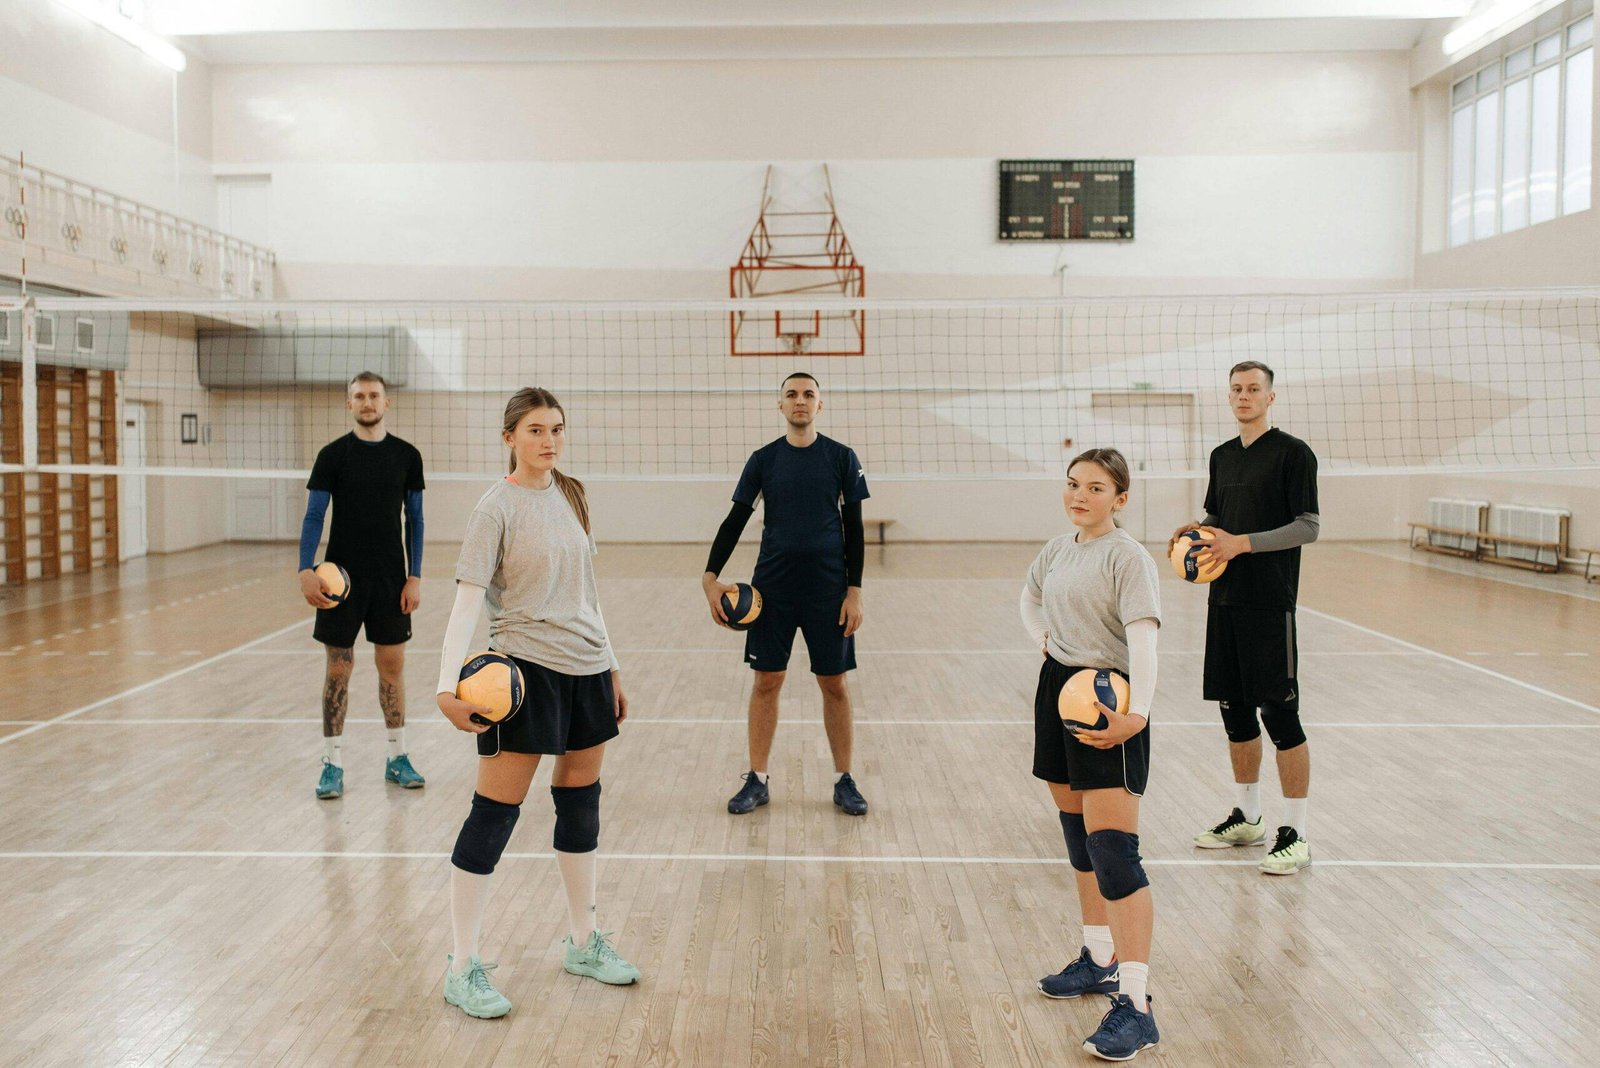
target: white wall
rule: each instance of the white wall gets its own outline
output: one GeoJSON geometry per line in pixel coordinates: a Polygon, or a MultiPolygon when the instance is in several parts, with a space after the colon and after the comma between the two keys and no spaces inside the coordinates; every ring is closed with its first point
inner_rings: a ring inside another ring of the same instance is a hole
{"type": "Polygon", "coordinates": [[[843,223],[868,272],[868,292],[880,296],[1046,295],[1056,293],[1058,253],[1074,293],[1375,289],[1402,285],[1411,275],[1413,149],[1404,53],[811,62],[800,64],[726,62],[222,67],[214,73],[214,143],[219,167],[272,175],[272,213],[284,295],[292,297],[714,297],[726,294],[727,272],[754,220],[766,163],[782,163],[792,178],[828,160],[843,223]],[[995,238],[998,157],[1136,157],[1139,240],[1123,245],[1000,244],[995,238]]]}
{"type": "Polygon", "coordinates": [[[5,43],[0,75],[0,154],[14,157],[21,151],[33,165],[209,225],[215,218],[214,182],[211,176],[211,70],[194,56],[185,72],[176,74],[62,5],[42,0],[0,0],[0,37],[5,43]]]}

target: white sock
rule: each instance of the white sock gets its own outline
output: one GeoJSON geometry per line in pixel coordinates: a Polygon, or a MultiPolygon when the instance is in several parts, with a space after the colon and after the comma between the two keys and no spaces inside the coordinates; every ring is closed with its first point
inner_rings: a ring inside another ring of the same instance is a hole
{"type": "Polygon", "coordinates": [[[597,874],[597,849],[582,853],[571,853],[559,851],[555,853],[565,889],[568,903],[570,935],[575,946],[582,946],[587,943],[597,924],[595,899],[597,874]]]}
{"type": "Polygon", "coordinates": [[[1101,967],[1107,967],[1115,956],[1113,937],[1109,926],[1083,925],[1083,943],[1088,949],[1095,964],[1101,967]]]}
{"type": "Polygon", "coordinates": [[[490,876],[473,873],[451,866],[451,913],[454,945],[452,970],[460,971],[465,969],[470,958],[480,955],[478,938],[490,888],[490,876]]]}
{"type": "Polygon", "coordinates": [[[1236,783],[1238,798],[1238,806],[1247,822],[1258,822],[1261,818],[1260,782],[1252,783],[1236,783]]]}
{"type": "Polygon", "coordinates": [[[764,771],[754,771],[752,768],[752,772],[760,783],[764,785],[768,784],[768,773],[764,771]]]}
{"type": "Polygon", "coordinates": [[[845,776],[849,775],[849,772],[838,772],[837,774],[836,783],[843,780],[845,776]]]}
{"type": "Polygon", "coordinates": [[[393,759],[406,753],[404,734],[404,726],[397,728],[389,729],[387,734],[389,754],[389,758],[393,759]]]}
{"type": "Polygon", "coordinates": [[[324,754],[324,760],[333,766],[342,769],[342,737],[325,737],[324,754]]]}
{"type": "Polygon", "coordinates": [[[1146,1000],[1149,970],[1148,962],[1119,962],[1118,972],[1120,993],[1128,995],[1135,1007],[1142,1011],[1148,1011],[1148,1005],[1146,1000]]]}
{"type": "Polygon", "coordinates": [[[1299,837],[1303,839],[1308,838],[1307,827],[1307,818],[1308,798],[1286,798],[1284,800],[1284,813],[1283,824],[1294,829],[1299,837]]]}

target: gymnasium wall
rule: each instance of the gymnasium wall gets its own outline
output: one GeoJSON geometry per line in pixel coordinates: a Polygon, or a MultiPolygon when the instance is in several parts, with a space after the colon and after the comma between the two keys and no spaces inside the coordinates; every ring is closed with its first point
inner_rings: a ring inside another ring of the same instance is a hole
{"type": "Polygon", "coordinates": [[[297,297],[625,298],[725,296],[728,270],[755,218],[766,164],[786,161],[780,180],[811,183],[818,161],[830,162],[842,221],[867,269],[869,296],[1054,295],[1059,255],[1071,293],[1161,293],[1376,289],[1406,285],[1411,275],[1414,155],[1406,54],[1398,53],[859,61],[310,66],[227,66],[213,72],[214,146],[218,169],[271,174],[271,212],[284,296],[297,297]],[[1139,240],[1127,245],[1003,245],[996,241],[996,158],[1073,156],[1137,158],[1139,240]]]}
{"type": "Polygon", "coordinates": [[[216,216],[215,184],[212,175],[212,72],[206,63],[190,55],[187,71],[177,75],[76,13],[48,0],[0,0],[0,117],[0,155],[15,157],[23,151],[29,164],[207,224],[216,216]]]}

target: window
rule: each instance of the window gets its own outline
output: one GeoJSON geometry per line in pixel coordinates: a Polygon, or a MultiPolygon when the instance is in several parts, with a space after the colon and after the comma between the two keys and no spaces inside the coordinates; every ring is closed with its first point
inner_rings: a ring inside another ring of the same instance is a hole
{"type": "Polygon", "coordinates": [[[1588,15],[1458,80],[1451,88],[1449,226],[1449,242],[1453,246],[1540,223],[1591,207],[1591,147],[1593,139],[1593,15],[1588,15]]]}

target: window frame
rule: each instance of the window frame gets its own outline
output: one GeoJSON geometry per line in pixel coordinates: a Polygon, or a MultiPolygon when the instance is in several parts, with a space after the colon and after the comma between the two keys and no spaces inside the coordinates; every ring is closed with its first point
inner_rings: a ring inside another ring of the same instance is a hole
{"type": "MultiPolygon", "coordinates": [[[[1598,45],[1592,28],[1587,39],[1575,45],[1569,44],[1574,27],[1597,16],[1592,10],[1576,15],[1521,46],[1489,58],[1451,80],[1447,88],[1445,229],[1446,247],[1455,248],[1513,231],[1504,230],[1506,166],[1506,108],[1504,96],[1507,85],[1528,82],[1528,117],[1525,146],[1527,173],[1524,194],[1527,219],[1516,230],[1532,228],[1594,207],[1594,183],[1591,177],[1589,204],[1569,210],[1565,207],[1567,120],[1567,60],[1598,45]],[[1557,68],[1555,146],[1556,214],[1549,219],[1532,221],[1534,107],[1533,78],[1549,68],[1557,68]],[[1488,235],[1476,234],[1478,131],[1478,103],[1491,95],[1496,97],[1494,186],[1492,191],[1493,223],[1488,235]],[[1468,154],[1471,185],[1465,192],[1468,209],[1464,238],[1455,240],[1451,215],[1457,194],[1454,163],[1457,144],[1456,119],[1461,111],[1470,111],[1471,146],[1468,154]],[[1505,70],[1509,59],[1527,52],[1529,64],[1508,77],[1505,70]],[[1538,45],[1553,38],[1559,43],[1553,55],[1541,61],[1537,58],[1538,45]]],[[[1600,111],[1592,111],[1588,141],[1593,154],[1595,117],[1600,111]]]]}

